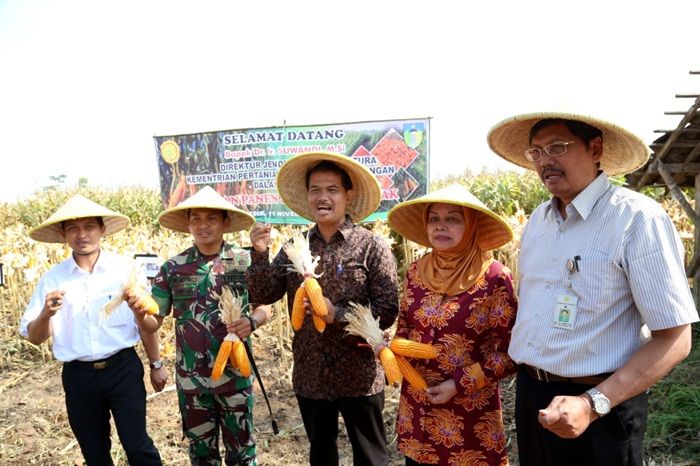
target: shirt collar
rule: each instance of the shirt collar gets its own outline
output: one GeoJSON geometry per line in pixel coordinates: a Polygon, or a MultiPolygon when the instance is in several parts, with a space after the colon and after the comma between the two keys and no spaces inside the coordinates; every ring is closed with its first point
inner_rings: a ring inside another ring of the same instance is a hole
{"type": "MultiPolygon", "coordinates": [[[[572,200],[571,205],[585,221],[589,216],[595,205],[602,195],[610,189],[611,184],[607,176],[604,172],[600,171],[595,179],[582,191],[572,200]]],[[[547,207],[546,215],[555,211],[560,200],[554,196],[547,207]]]]}
{"type": "MultiPolygon", "coordinates": [[[[338,227],[336,233],[333,234],[334,238],[338,232],[341,236],[345,241],[350,234],[354,225],[349,215],[346,214],[345,219],[342,224],[338,227]]],[[[317,236],[318,238],[322,238],[316,223],[310,231],[309,229],[309,237],[313,236],[317,236]]]]}
{"type": "MultiPolygon", "coordinates": [[[[100,248],[100,253],[96,262],[93,268],[93,273],[99,271],[103,271],[108,270],[109,258],[109,253],[100,248]]],[[[79,272],[84,273],[90,273],[80,267],[75,260],[72,250],[68,262],[69,273],[79,272]]]]}

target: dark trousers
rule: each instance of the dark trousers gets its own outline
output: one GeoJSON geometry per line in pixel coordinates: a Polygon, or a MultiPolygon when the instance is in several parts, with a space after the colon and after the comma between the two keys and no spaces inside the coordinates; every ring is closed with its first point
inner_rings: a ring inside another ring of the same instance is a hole
{"type": "Polygon", "coordinates": [[[384,392],[371,396],[363,397],[341,398],[334,400],[318,400],[296,396],[307,435],[310,442],[310,466],[337,466],[339,462],[337,444],[338,428],[338,415],[342,414],[353,452],[353,466],[386,466],[388,462],[388,451],[382,413],[384,405],[384,392]]]}
{"type": "Polygon", "coordinates": [[[159,453],[146,431],[146,420],[145,387],[143,381],[144,371],[141,361],[133,348],[127,348],[117,353],[99,364],[76,361],[65,363],[62,372],[62,380],[66,398],[66,405],[69,422],[88,466],[112,466],[113,462],[110,455],[111,442],[110,437],[110,412],[113,417],[121,443],[131,466],[141,466],[162,465],[159,453]]]}
{"type": "Polygon", "coordinates": [[[522,466],[643,466],[642,443],[645,430],[648,407],[647,394],[643,393],[613,408],[610,413],[592,422],[580,437],[573,439],[564,439],[545,429],[538,421],[538,411],[545,408],[556,395],[579,396],[592,386],[562,382],[543,382],[532,378],[521,365],[517,374],[515,415],[519,461],[522,466]]]}

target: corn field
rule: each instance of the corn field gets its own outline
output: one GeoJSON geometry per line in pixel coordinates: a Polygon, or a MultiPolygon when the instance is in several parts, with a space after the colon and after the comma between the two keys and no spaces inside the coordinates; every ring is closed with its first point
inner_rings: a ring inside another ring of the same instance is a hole
{"type": "MultiPolygon", "coordinates": [[[[0,227],[3,233],[0,242],[0,262],[3,268],[5,286],[0,287],[0,367],[3,371],[24,370],[54,361],[48,344],[34,345],[18,336],[18,322],[40,277],[51,267],[69,256],[70,250],[66,245],[35,242],[28,237],[28,230],[45,219],[76,191],[51,189],[36,194],[29,199],[16,204],[0,204],[0,227]]],[[[161,208],[157,192],[140,188],[130,188],[114,191],[81,188],[80,193],[112,209],[128,215],[133,220],[129,228],[101,240],[103,248],[127,256],[139,253],[152,253],[164,260],[190,246],[192,240],[186,235],[160,228],[155,220],[161,208]]],[[[700,390],[691,386],[698,370],[684,368],[681,372],[683,380],[682,390],[674,390],[675,384],[663,381],[664,399],[651,402],[661,411],[656,418],[652,410],[647,450],[655,452],[660,460],[648,464],[694,464],[694,454],[700,454],[700,440],[697,433],[700,428],[700,390]],[[677,410],[689,411],[688,404],[694,406],[695,420],[684,418],[679,421],[677,410]],[[688,458],[678,456],[673,463],[672,452],[680,446],[687,451],[688,458]],[[683,406],[668,404],[669,397],[678,397],[683,406]]],[[[436,182],[435,189],[454,181],[464,184],[488,206],[507,220],[515,232],[515,240],[494,252],[495,258],[511,268],[516,277],[519,239],[528,216],[535,207],[549,197],[534,173],[503,172],[498,174],[465,175],[436,182]]],[[[261,338],[274,355],[273,365],[288,368],[291,364],[291,346],[292,332],[284,299],[274,305],[274,317],[265,327],[261,338]]],[[[378,222],[366,226],[390,241],[402,276],[407,265],[425,252],[422,248],[404,241],[389,229],[386,223],[378,222]]],[[[657,194],[657,200],[662,203],[681,233],[689,258],[692,253],[693,230],[690,222],[676,205],[665,197],[657,194]]],[[[162,356],[170,362],[175,358],[173,319],[165,319],[160,335],[162,356]]],[[[271,247],[273,254],[289,239],[295,226],[276,226],[273,230],[271,247]]],[[[227,235],[226,240],[244,246],[250,245],[246,233],[227,235]]],[[[0,385],[0,395],[5,390],[23,390],[16,382],[0,385]]],[[[9,445],[6,432],[0,428],[0,443],[9,445]]],[[[173,440],[173,450],[182,455],[183,445],[173,440]]],[[[40,460],[23,464],[72,464],[59,462],[55,463],[40,460]]],[[[0,456],[5,457],[16,452],[6,452],[0,446],[0,456]]],[[[283,376],[289,380],[291,371],[287,369],[283,376]]],[[[697,349],[691,359],[697,364],[697,349]]],[[[294,435],[302,435],[297,426],[294,435]]],[[[168,461],[165,464],[187,464],[168,461]]],[[[176,406],[172,406],[172,414],[176,414],[176,406]]]]}

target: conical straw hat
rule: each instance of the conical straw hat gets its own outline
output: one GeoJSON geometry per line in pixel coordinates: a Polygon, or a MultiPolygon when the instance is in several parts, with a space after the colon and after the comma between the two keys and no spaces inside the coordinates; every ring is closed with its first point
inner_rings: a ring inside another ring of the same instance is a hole
{"type": "Polygon", "coordinates": [[[488,208],[477,198],[463,186],[458,184],[451,185],[429,193],[418,198],[397,204],[390,211],[388,215],[388,222],[391,228],[407,239],[427,247],[431,247],[428,236],[425,223],[425,210],[431,203],[444,203],[463,206],[475,210],[477,214],[477,243],[482,250],[491,250],[502,246],[513,239],[513,231],[506,221],[488,208]]]}
{"type": "Polygon", "coordinates": [[[525,150],[529,148],[529,138],[532,127],[542,119],[564,119],[584,122],[601,130],[603,134],[603,155],[600,161],[601,169],[609,176],[628,173],[637,170],[645,164],[649,157],[649,148],[641,139],[630,132],[612,123],[589,116],[570,113],[550,112],[548,113],[535,113],[519,115],[506,119],[496,124],[489,132],[487,138],[490,148],[501,157],[515,164],[528,169],[534,169],[534,164],[526,159],[524,155],[525,150]]]}
{"type": "Polygon", "coordinates": [[[249,230],[255,222],[255,218],[247,212],[237,208],[216,192],[213,188],[206,186],[192,196],[186,199],[176,206],[163,211],[159,216],[157,220],[163,227],[180,232],[189,233],[188,223],[189,225],[188,212],[192,209],[213,209],[227,211],[230,219],[231,219],[230,226],[225,232],[229,233],[244,230],[249,230]]]}
{"type": "Polygon", "coordinates": [[[130,221],[128,217],[94,202],[79,194],[75,194],[61,207],[42,223],[34,228],[29,232],[29,236],[36,241],[51,243],[65,243],[65,239],[63,233],[62,222],[69,220],[97,217],[102,217],[105,229],[105,236],[116,232],[128,226],[130,221]]]}
{"type": "Polygon", "coordinates": [[[299,215],[314,222],[313,211],[307,200],[306,175],[311,168],[322,161],[329,161],[333,162],[346,171],[352,182],[353,195],[346,208],[346,212],[355,222],[360,221],[373,213],[377,208],[381,200],[381,188],[378,180],[368,168],[350,157],[342,154],[327,152],[310,152],[300,154],[289,159],[281,166],[277,178],[277,189],[285,204],[299,215]]]}

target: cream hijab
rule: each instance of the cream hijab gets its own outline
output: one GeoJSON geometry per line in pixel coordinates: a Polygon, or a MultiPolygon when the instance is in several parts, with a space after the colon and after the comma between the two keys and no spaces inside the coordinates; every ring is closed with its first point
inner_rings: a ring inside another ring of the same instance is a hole
{"type": "MultiPolygon", "coordinates": [[[[479,248],[477,241],[478,213],[474,210],[461,205],[465,221],[465,231],[459,243],[453,248],[442,251],[433,250],[417,261],[419,275],[431,291],[449,296],[454,296],[469,290],[476,282],[482,278],[492,261],[489,253],[479,248]]],[[[423,219],[423,224],[426,229],[429,210],[432,204],[428,204],[424,210],[423,219]]]]}

